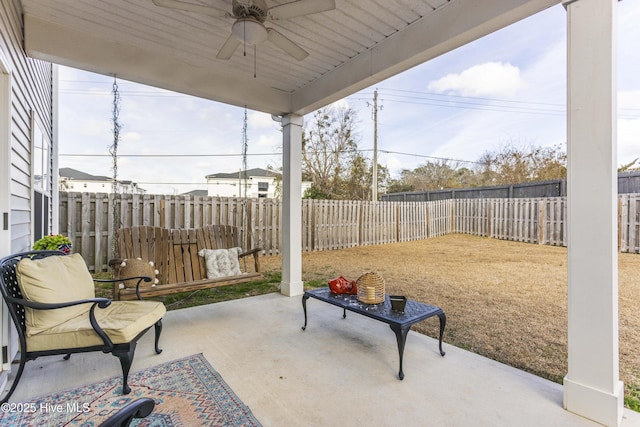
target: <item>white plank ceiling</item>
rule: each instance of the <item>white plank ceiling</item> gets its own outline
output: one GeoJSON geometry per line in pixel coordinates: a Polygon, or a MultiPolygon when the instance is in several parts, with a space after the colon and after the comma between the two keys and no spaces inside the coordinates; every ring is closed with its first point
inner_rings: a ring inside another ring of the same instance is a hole
{"type": "MultiPolygon", "coordinates": [[[[441,54],[555,4],[557,0],[337,0],[335,10],[282,21],[267,21],[266,26],[274,28],[307,50],[310,56],[301,61],[295,60],[267,40],[255,48],[240,46],[229,60],[217,60],[216,55],[230,33],[233,19],[157,7],[149,0],[14,0],[21,4],[25,21],[25,49],[33,57],[164,88],[275,114],[294,112],[304,114],[441,54]]],[[[211,6],[231,11],[231,0],[187,0],[194,4],[211,6]]],[[[291,0],[266,0],[269,8],[291,0]]]]}

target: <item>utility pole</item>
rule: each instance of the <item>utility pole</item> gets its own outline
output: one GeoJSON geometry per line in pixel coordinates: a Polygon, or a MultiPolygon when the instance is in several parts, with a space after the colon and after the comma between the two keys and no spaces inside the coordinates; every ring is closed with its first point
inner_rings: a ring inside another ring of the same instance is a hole
{"type": "Polygon", "coordinates": [[[376,202],[378,199],[378,186],[377,169],[378,165],[377,156],[377,142],[378,138],[377,131],[377,121],[378,105],[377,101],[378,97],[378,90],[374,89],[373,108],[374,133],[373,154],[372,182],[372,201],[376,202]]]}

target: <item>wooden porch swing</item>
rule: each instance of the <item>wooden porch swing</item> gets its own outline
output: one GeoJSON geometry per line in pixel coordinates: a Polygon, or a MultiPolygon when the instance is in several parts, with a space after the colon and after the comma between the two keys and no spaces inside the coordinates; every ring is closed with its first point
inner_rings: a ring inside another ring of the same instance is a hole
{"type": "MultiPolygon", "coordinates": [[[[110,265],[121,280],[115,283],[113,290],[115,300],[128,300],[172,294],[254,281],[262,277],[259,258],[262,248],[252,248],[245,251],[238,227],[229,225],[209,225],[192,229],[172,229],[150,226],[120,227],[115,238],[119,257],[108,261],[110,265]],[[122,287],[121,282],[127,279],[118,273],[120,266],[125,259],[141,259],[147,262],[152,260],[158,273],[159,284],[150,287],[148,283],[138,281],[135,287],[122,287]],[[240,271],[223,277],[213,277],[208,270],[207,261],[200,251],[207,250],[229,250],[233,248],[242,248],[237,254],[240,271]],[[253,262],[247,262],[250,256],[253,262]]],[[[247,170],[247,112],[245,107],[244,116],[242,156],[243,160],[243,171],[247,170]]],[[[246,186],[244,186],[243,220],[247,219],[246,186]]],[[[247,223],[244,230],[248,230],[247,223]]]]}

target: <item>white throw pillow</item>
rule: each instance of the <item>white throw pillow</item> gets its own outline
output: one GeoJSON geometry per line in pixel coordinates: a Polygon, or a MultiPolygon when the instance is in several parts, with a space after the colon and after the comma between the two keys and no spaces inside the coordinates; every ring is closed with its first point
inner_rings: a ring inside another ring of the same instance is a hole
{"type": "Polygon", "coordinates": [[[205,258],[206,271],[208,279],[238,275],[242,274],[239,263],[238,256],[241,252],[241,248],[237,247],[236,248],[224,249],[203,249],[198,252],[199,255],[205,258]]]}

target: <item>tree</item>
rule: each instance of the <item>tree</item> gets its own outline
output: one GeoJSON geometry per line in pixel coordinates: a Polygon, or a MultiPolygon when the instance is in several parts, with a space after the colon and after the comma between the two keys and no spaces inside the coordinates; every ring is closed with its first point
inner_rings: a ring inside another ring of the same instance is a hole
{"type": "Polygon", "coordinates": [[[274,180],[275,189],[274,192],[275,197],[278,198],[282,196],[282,166],[278,167],[277,168],[272,165],[267,165],[267,170],[275,173],[274,180]]]}
{"type": "Polygon", "coordinates": [[[350,166],[342,181],[342,187],[340,193],[343,199],[352,200],[365,200],[370,199],[371,195],[372,173],[372,168],[368,160],[358,152],[350,158],[350,166]]]}
{"type": "Polygon", "coordinates": [[[618,169],[618,172],[623,172],[636,171],[640,169],[640,168],[637,164],[639,158],[637,158],[632,161],[626,164],[621,165],[618,169]]]}
{"type": "Polygon", "coordinates": [[[560,146],[548,147],[541,147],[531,146],[523,148],[518,147],[513,144],[509,144],[496,151],[483,153],[479,161],[480,165],[476,170],[476,175],[478,179],[478,184],[483,186],[512,184],[564,178],[566,177],[566,152],[560,146]]]}
{"type": "MultiPolygon", "coordinates": [[[[400,178],[391,182],[388,191],[393,192],[423,191],[513,184],[565,178],[567,157],[565,152],[560,146],[548,147],[531,146],[522,148],[509,144],[496,151],[487,151],[478,159],[476,168],[470,169],[447,161],[429,162],[412,170],[406,169],[400,173],[400,178]]],[[[633,163],[623,166],[632,167],[633,163]]]]}
{"type": "Polygon", "coordinates": [[[368,188],[365,190],[369,166],[367,159],[362,156],[358,150],[357,137],[355,130],[357,118],[355,110],[348,107],[329,106],[316,111],[313,116],[313,120],[308,123],[303,131],[302,163],[304,178],[313,182],[312,187],[305,193],[305,197],[334,199],[345,198],[353,198],[362,199],[365,194],[370,191],[370,177],[368,188]]]}
{"type": "Polygon", "coordinates": [[[406,169],[401,172],[400,179],[391,183],[389,192],[397,189],[400,191],[419,191],[438,190],[447,188],[459,188],[473,186],[474,182],[474,172],[467,168],[460,168],[457,163],[452,164],[448,161],[443,160],[438,162],[428,162],[423,165],[411,170],[406,169]]]}

